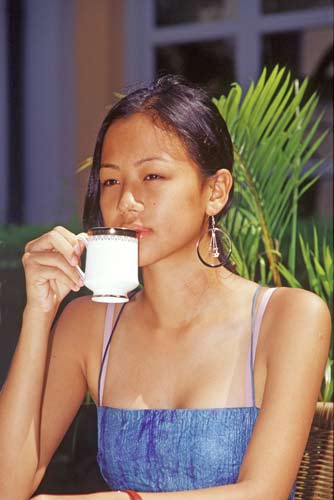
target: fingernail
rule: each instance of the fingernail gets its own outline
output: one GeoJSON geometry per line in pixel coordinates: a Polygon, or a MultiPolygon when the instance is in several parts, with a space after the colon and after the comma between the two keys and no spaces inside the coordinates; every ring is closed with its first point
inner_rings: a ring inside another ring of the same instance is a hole
{"type": "Polygon", "coordinates": [[[72,265],[77,265],[78,263],[78,258],[76,256],[72,256],[71,260],[70,261],[72,265]]]}
{"type": "Polygon", "coordinates": [[[77,243],[74,247],[74,251],[79,257],[81,254],[81,248],[79,244],[77,243]]]}

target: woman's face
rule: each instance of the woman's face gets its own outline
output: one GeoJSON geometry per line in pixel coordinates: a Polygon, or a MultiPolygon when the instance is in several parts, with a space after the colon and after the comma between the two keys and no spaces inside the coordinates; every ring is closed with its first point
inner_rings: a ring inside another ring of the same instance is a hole
{"type": "Polygon", "coordinates": [[[189,256],[189,252],[195,252],[196,242],[204,228],[206,218],[206,205],[209,193],[208,183],[201,174],[198,167],[190,158],[183,144],[175,134],[167,131],[154,124],[150,117],[139,113],[126,118],[119,119],[110,126],[105,137],[102,150],[100,174],[100,205],[105,225],[109,227],[127,227],[139,230],[139,265],[143,267],[170,258],[180,256],[189,256]]]}

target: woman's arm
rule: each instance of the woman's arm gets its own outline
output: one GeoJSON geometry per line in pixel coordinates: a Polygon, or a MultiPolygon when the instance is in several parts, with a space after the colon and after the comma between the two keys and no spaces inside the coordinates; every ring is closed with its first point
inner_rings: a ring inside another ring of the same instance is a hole
{"type": "MultiPolygon", "coordinates": [[[[143,500],[229,500],[276,500],[276,498],[269,496],[264,497],[257,493],[253,486],[245,481],[241,483],[202,489],[182,491],[155,493],[138,492],[143,500]]],[[[52,495],[42,494],[32,498],[34,500],[130,500],[129,494],[122,492],[111,491],[78,495],[52,495]]]]}
{"type": "Polygon", "coordinates": [[[71,289],[80,289],[76,282],[78,275],[74,266],[70,262],[73,256],[76,242],[75,236],[63,228],[59,228],[35,240],[27,245],[24,260],[27,294],[27,304],[23,315],[22,328],[17,346],[6,381],[0,394],[0,498],[4,500],[23,499],[32,495],[38,476],[41,480],[41,473],[77,410],[85,394],[86,385],[80,362],[80,349],[69,351],[72,336],[69,331],[70,322],[68,313],[57,325],[54,335],[50,336],[50,329],[60,302],[71,289]],[[66,339],[64,332],[68,334],[66,339]]]}
{"type": "Polygon", "coordinates": [[[325,302],[316,295],[306,290],[282,288],[274,293],[268,306],[268,310],[264,317],[263,324],[268,342],[267,375],[261,410],[242,464],[239,476],[239,482],[247,480],[258,483],[269,498],[286,500],[297,474],[309,434],[320,389],[329,350],[331,331],[331,315],[325,302]]]}
{"type": "MultiPolygon", "coordinates": [[[[237,483],[205,489],[162,493],[139,493],[144,500],[216,500],[286,500],[295,480],[308,437],[327,359],[330,340],[331,318],[326,304],[313,293],[298,289],[283,288],[276,291],[271,299],[264,317],[262,327],[265,331],[268,344],[267,376],[262,407],[243,461],[237,483]]],[[[77,500],[110,500],[120,498],[116,492],[104,492],[88,495],[78,495],[70,498],[77,500]]],[[[67,500],[67,496],[58,498],[67,500]]],[[[56,497],[41,497],[55,499],[56,497]]]]}
{"type": "Polygon", "coordinates": [[[81,298],[70,303],[61,316],[49,340],[46,325],[41,324],[41,317],[30,317],[30,311],[25,311],[21,335],[6,383],[1,394],[0,405],[0,500],[26,499],[30,497],[41,482],[48,464],[83,401],[87,388],[84,363],[84,351],[82,337],[78,327],[83,328],[81,321],[85,316],[83,307],[85,299],[81,298]]]}
{"type": "MultiPolygon", "coordinates": [[[[182,491],[157,493],[146,493],[138,492],[143,500],[229,500],[277,500],[272,497],[264,497],[259,494],[246,482],[222,486],[202,489],[182,491]]],[[[111,491],[78,495],[52,495],[42,494],[32,498],[34,500],[130,500],[129,494],[122,492],[111,491]]]]}

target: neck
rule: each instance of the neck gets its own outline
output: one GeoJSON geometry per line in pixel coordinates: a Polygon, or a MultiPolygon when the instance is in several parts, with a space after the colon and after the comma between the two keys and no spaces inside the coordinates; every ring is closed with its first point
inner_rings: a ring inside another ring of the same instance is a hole
{"type": "Polygon", "coordinates": [[[219,297],[220,305],[224,300],[224,295],[230,294],[230,285],[235,275],[223,267],[217,268],[207,268],[198,259],[196,252],[185,255],[172,256],[153,265],[143,268],[144,291],[143,296],[144,304],[157,328],[162,328],[178,329],[190,324],[203,309],[215,303],[219,297]]]}

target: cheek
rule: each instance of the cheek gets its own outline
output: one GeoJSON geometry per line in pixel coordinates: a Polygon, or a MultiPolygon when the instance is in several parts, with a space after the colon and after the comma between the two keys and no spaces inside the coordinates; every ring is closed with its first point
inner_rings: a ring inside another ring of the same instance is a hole
{"type": "Polygon", "coordinates": [[[116,208],[117,202],[117,195],[109,193],[101,193],[99,202],[101,211],[103,218],[105,226],[111,227],[115,225],[115,221],[117,212],[116,208]]]}
{"type": "Polygon", "coordinates": [[[155,213],[159,212],[168,219],[174,220],[181,219],[179,220],[191,219],[194,221],[199,218],[202,219],[205,213],[205,204],[204,193],[197,184],[190,179],[188,182],[174,183],[171,189],[163,190],[160,194],[162,195],[150,200],[150,206],[155,209],[155,213]]]}
{"type": "Polygon", "coordinates": [[[203,222],[206,217],[205,210],[205,202],[199,191],[194,186],[194,190],[183,190],[179,192],[172,191],[166,199],[162,199],[152,204],[152,213],[154,213],[154,220],[159,222],[166,235],[173,235],[173,239],[180,240],[197,238],[202,230],[203,222]]]}
{"type": "Polygon", "coordinates": [[[197,184],[190,183],[183,189],[181,189],[174,193],[173,194],[171,201],[172,206],[177,216],[180,215],[187,216],[191,218],[197,217],[200,215],[204,215],[205,211],[205,203],[203,194],[199,188],[197,184]]]}

